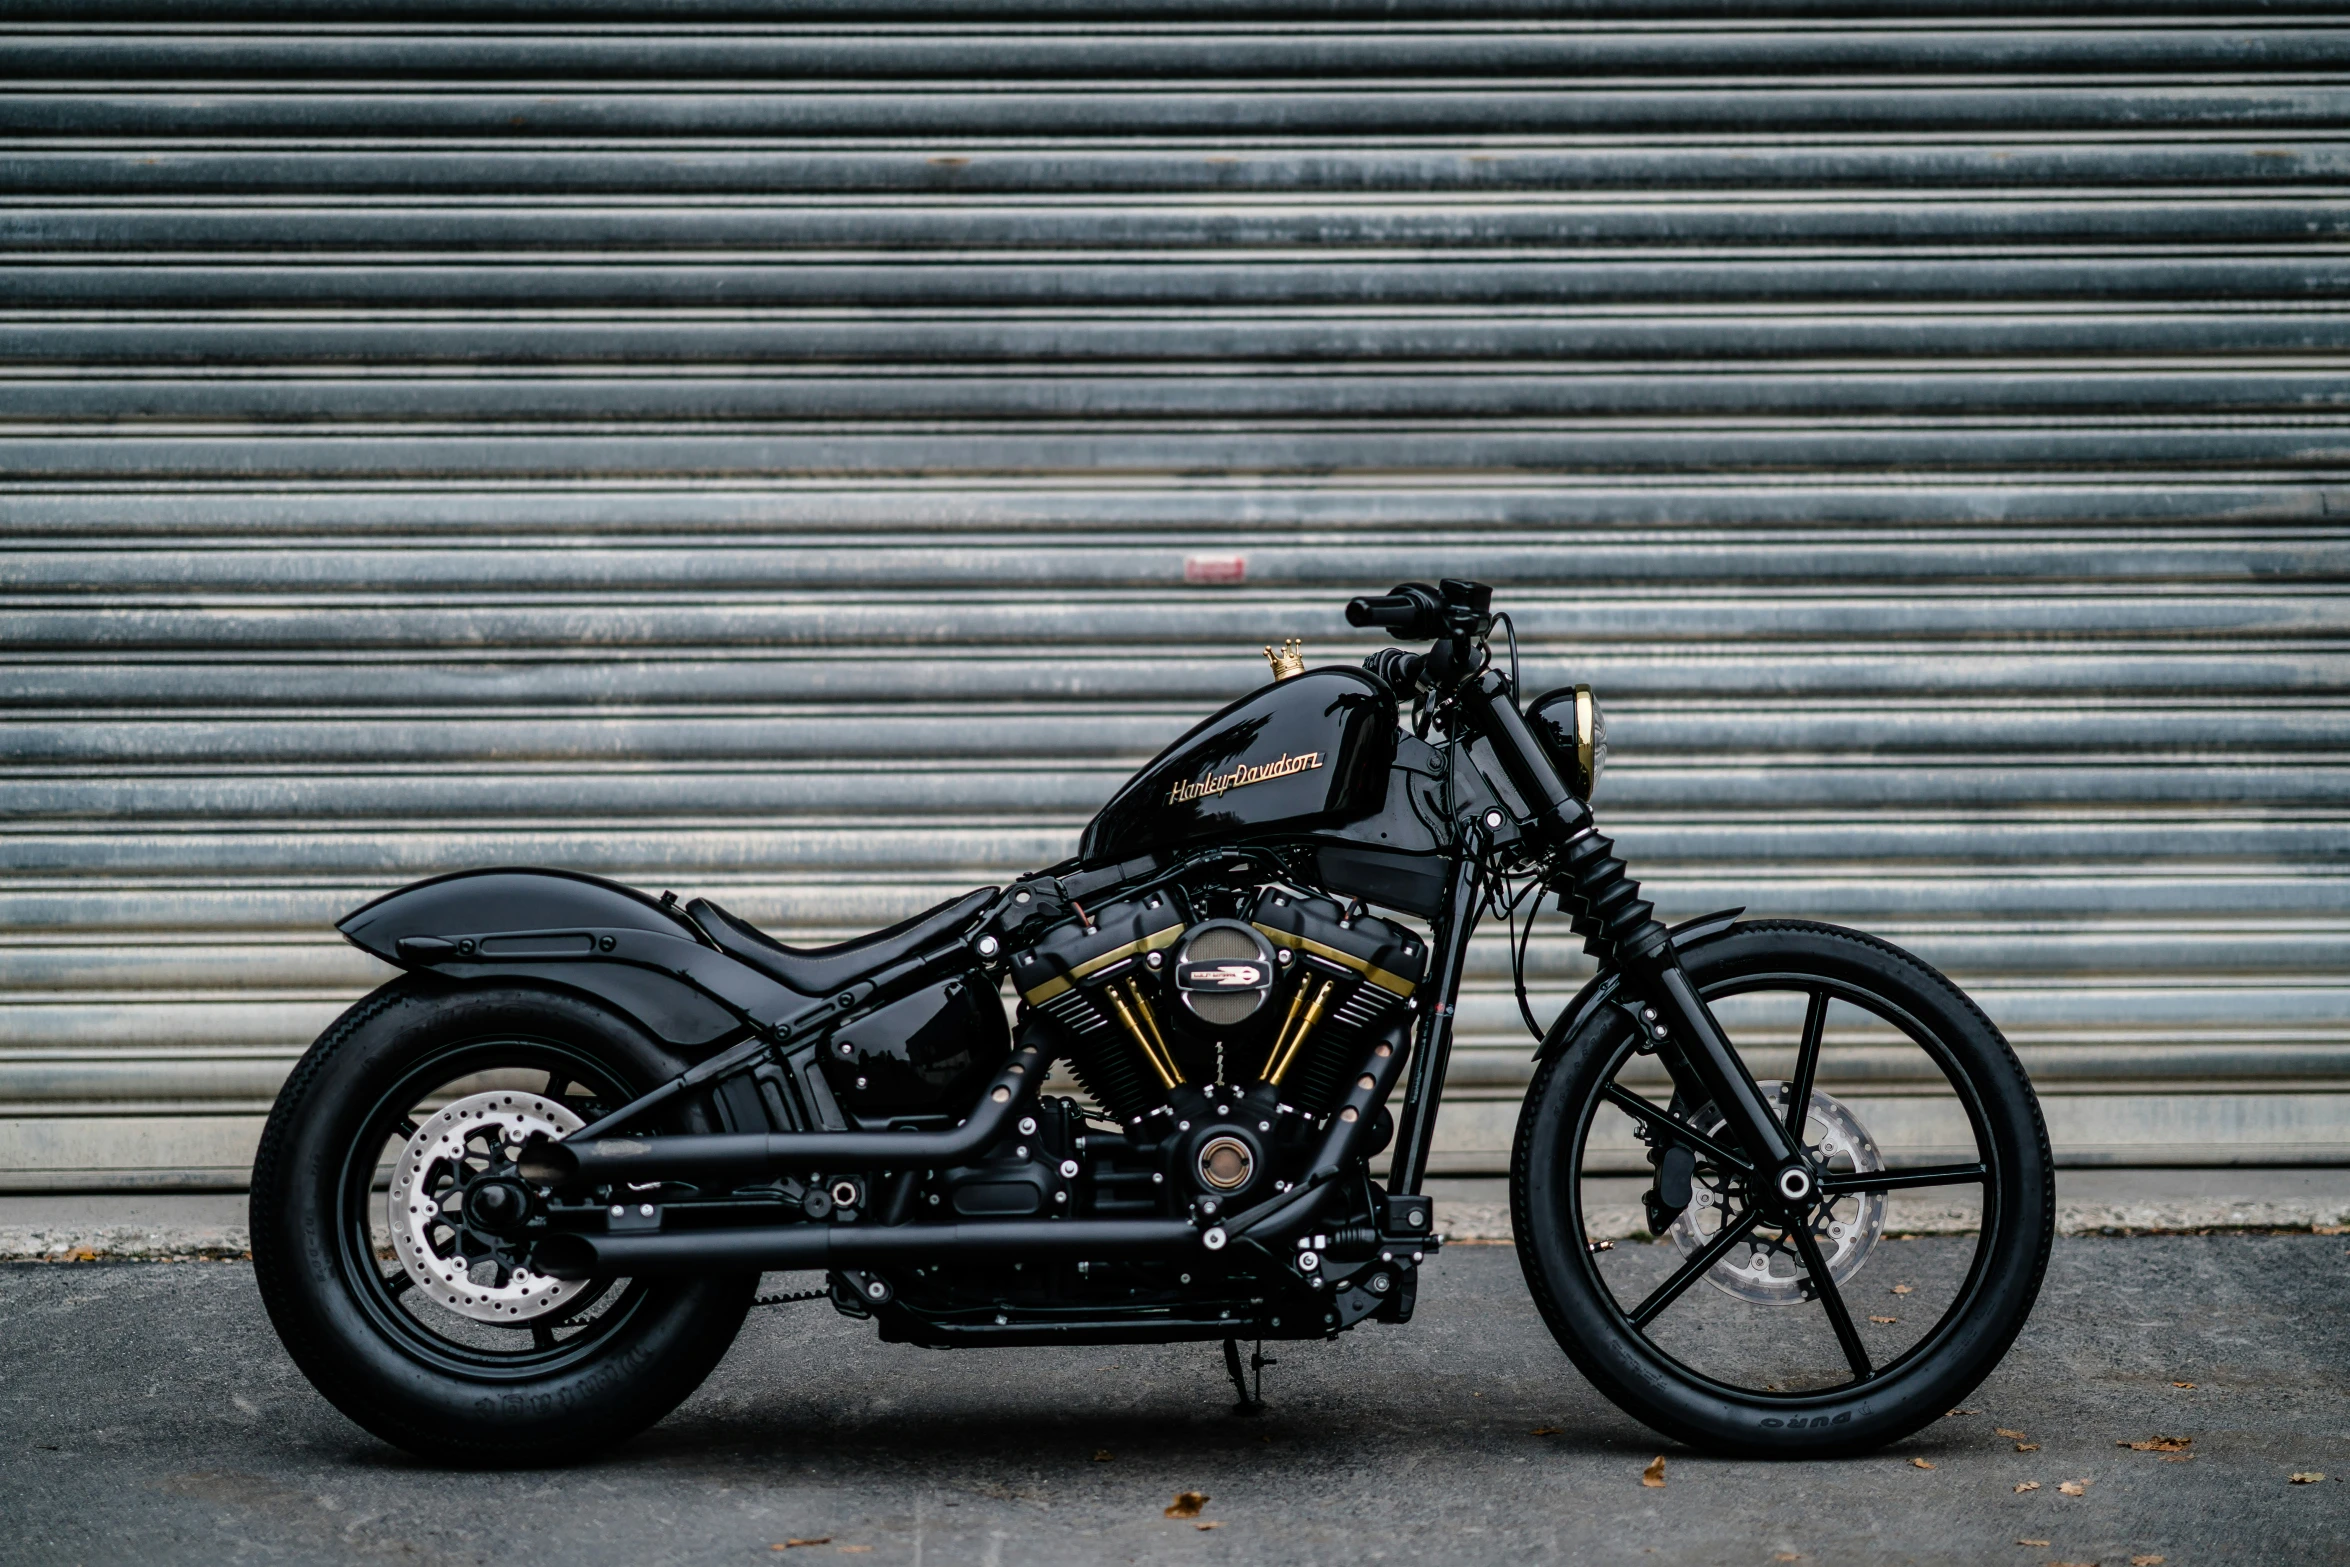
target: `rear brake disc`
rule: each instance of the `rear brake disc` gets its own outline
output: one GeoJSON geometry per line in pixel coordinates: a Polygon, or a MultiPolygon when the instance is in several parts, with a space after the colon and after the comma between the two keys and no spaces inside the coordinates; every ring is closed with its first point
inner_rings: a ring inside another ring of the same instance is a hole
{"type": "Polygon", "coordinates": [[[542,1317],[568,1304],[590,1281],[562,1281],[536,1274],[520,1263],[521,1246],[466,1222],[466,1193],[486,1179],[511,1176],[513,1152],[533,1133],[559,1139],[585,1124],[569,1109],[547,1096],[505,1091],[474,1094],[452,1102],[422,1124],[402,1149],[392,1173],[387,1202],[395,1253],[426,1300],[472,1320],[512,1325],[542,1317]]]}

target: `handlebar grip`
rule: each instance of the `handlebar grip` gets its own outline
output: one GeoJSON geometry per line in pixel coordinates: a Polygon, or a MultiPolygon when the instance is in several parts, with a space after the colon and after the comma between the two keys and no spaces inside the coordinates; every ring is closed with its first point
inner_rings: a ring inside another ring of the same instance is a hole
{"type": "Polygon", "coordinates": [[[1388,595],[1356,597],[1345,607],[1348,624],[1357,628],[1402,626],[1411,624],[1421,612],[1421,605],[1408,595],[1397,593],[1388,595]]]}

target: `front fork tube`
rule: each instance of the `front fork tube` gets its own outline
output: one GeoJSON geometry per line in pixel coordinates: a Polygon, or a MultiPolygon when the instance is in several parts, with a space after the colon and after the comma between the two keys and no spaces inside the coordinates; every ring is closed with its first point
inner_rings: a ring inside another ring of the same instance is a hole
{"type": "MultiPolygon", "coordinates": [[[[1724,1129],[1737,1147],[1753,1160],[1759,1183],[1768,1187],[1788,1172],[1801,1169],[1805,1162],[1778,1114],[1766,1102],[1752,1076],[1692,984],[1669,941],[1643,965],[1636,980],[1660,1015],[1650,1027],[1650,1039],[1666,1057],[1677,1081],[1685,1071],[1725,1120],[1724,1129]],[[1661,1025],[1666,1037],[1656,1037],[1661,1025]]],[[[1808,1184],[1801,1191],[1779,1188],[1780,1195],[1795,1202],[1810,1196],[1808,1184]]]]}
{"type": "Polygon", "coordinates": [[[1483,828],[1468,826],[1461,852],[1450,867],[1445,887],[1441,939],[1430,981],[1419,990],[1425,1003],[1396,1134],[1396,1148],[1387,1185],[1391,1195],[1419,1195],[1425,1175],[1451,1044],[1458,995],[1468,947],[1485,893],[1484,855],[1489,843],[1483,828]]]}

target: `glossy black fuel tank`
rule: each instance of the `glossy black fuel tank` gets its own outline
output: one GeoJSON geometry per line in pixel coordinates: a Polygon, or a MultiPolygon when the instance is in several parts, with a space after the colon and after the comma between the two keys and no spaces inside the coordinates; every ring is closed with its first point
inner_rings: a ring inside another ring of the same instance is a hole
{"type": "Polygon", "coordinates": [[[1376,813],[1382,806],[1395,744],[1395,699],[1382,684],[1356,669],[1329,666],[1267,686],[1200,723],[1130,779],[1087,827],[1079,852],[1088,863],[1122,860],[1205,840],[1253,838],[1336,823],[1376,813]]]}

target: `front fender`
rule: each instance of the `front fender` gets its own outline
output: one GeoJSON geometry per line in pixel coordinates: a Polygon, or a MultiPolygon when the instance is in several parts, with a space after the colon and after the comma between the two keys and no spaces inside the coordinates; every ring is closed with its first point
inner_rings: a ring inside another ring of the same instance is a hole
{"type": "Polygon", "coordinates": [[[706,943],[682,914],[640,892],[600,878],[558,870],[507,868],[460,872],[412,884],[368,904],[339,920],[337,929],[353,944],[393,965],[462,982],[499,978],[531,978],[575,990],[616,1008],[669,1044],[693,1050],[749,1026],[763,1026],[805,1007],[808,1000],[706,943]]]}
{"type": "MultiPolygon", "coordinates": [[[[1588,1018],[1613,1001],[1623,983],[1620,972],[1611,967],[1603,967],[1560,1015],[1536,1049],[1534,1060],[1540,1065],[1557,1055],[1588,1018]]],[[[1693,918],[1670,928],[1668,933],[1676,949],[1683,951],[1729,932],[1744,911],[1744,906],[1693,918]]]]}

